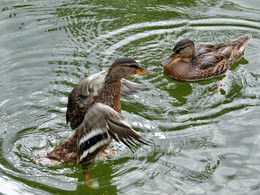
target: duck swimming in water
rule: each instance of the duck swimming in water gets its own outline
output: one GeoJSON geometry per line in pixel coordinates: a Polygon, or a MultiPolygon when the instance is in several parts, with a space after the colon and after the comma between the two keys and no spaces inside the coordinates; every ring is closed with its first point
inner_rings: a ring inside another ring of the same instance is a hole
{"type": "Polygon", "coordinates": [[[251,35],[245,35],[240,37],[235,40],[224,43],[208,45],[201,45],[195,47],[194,42],[188,39],[184,39],[177,42],[173,50],[173,52],[162,64],[165,73],[172,78],[177,80],[188,81],[196,81],[203,80],[215,77],[224,74],[228,70],[231,65],[241,58],[243,54],[245,48],[248,44],[251,39],[251,35]]]}
{"type": "Polygon", "coordinates": [[[69,97],[68,101],[66,117],[67,121],[75,131],[73,135],[65,140],[62,144],[51,151],[47,153],[46,157],[52,161],[49,164],[60,162],[88,165],[89,163],[94,162],[107,147],[113,139],[124,144],[131,149],[137,147],[138,144],[148,144],[148,142],[140,135],[126,122],[121,114],[121,109],[120,94],[127,95],[136,91],[139,85],[132,82],[124,80],[122,87],[121,80],[126,77],[137,74],[148,75],[152,75],[153,73],[139,66],[137,62],[130,58],[118,58],[111,66],[108,71],[101,73],[102,77],[98,78],[94,76],[81,80],[77,86],[72,91],[69,97]],[[99,83],[99,78],[103,84],[93,88],[90,83],[99,83]]]}

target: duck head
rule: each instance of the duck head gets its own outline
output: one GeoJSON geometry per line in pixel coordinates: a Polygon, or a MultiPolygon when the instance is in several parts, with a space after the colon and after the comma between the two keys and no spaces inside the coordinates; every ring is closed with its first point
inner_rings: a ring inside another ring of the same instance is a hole
{"type": "Polygon", "coordinates": [[[178,41],[173,49],[173,53],[160,65],[165,66],[170,64],[175,60],[181,58],[188,58],[192,59],[194,57],[195,53],[195,47],[194,42],[188,39],[185,39],[178,41]]]}
{"type": "Polygon", "coordinates": [[[108,75],[106,76],[111,76],[116,79],[119,79],[127,77],[133,75],[137,74],[146,75],[153,75],[153,72],[150,71],[141,67],[136,61],[130,58],[117,58],[111,66],[108,71],[108,75]]]}

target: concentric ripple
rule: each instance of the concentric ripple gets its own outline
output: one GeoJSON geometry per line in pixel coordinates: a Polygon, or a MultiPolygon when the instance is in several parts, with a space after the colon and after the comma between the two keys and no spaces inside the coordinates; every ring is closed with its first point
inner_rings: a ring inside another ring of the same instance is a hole
{"type": "Polygon", "coordinates": [[[260,82],[260,56],[258,51],[260,47],[259,3],[255,0],[246,3],[238,0],[205,2],[201,0],[179,1],[174,4],[170,1],[157,2],[147,1],[67,1],[63,0],[53,1],[8,1],[0,3],[1,13],[0,28],[0,88],[2,92],[0,96],[0,182],[0,193],[7,194],[69,194],[73,193],[104,194],[134,194],[138,193],[149,194],[257,194],[260,188],[259,177],[259,146],[260,82]],[[34,150],[56,146],[73,132],[65,123],[65,114],[68,94],[81,78],[108,68],[115,59],[123,56],[130,57],[157,74],[148,77],[138,76],[127,78],[143,85],[142,91],[132,97],[122,98],[123,115],[134,128],[153,143],[150,147],[141,147],[134,153],[116,142],[111,145],[118,151],[118,156],[110,160],[97,162],[88,168],[94,180],[99,181],[100,189],[96,192],[85,186],[81,167],[73,165],[45,166],[35,163],[32,153],[34,150]],[[174,81],[162,73],[161,63],[170,53],[176,41],[185,38],[190,38],[197,44],[225,42],[236,38],[244,34],[250,34],[254,37],[245,51],[244,57],[234,64],[225,76],[204,81],[190,83],[174,81]],[[220,83],[221,87],[215,91],[215,86],[220,83]]]}

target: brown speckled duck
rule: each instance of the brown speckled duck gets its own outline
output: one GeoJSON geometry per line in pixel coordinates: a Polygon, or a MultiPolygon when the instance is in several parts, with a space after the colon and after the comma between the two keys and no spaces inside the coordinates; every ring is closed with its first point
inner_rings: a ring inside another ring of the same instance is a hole
{"type": "Polygon", "coordinates": [[[251,35],[245,35],[240,37],[235,40],[225,43],[216,44],[210,45],[203,45],[195,47],[193,41],[186,39],[181,40],[177,42],[173,50],[173,52],[162,64],[165,73],[172,78],[177,80],[188,81],[196,81],[203,80],[215,77],[224,74],[233,63],[240,59],[243,54],[245,48],[248,44],[251,38],[251,35]]]}
{"type": "Polygon", "coordinates": [[[67,121],[75,131],[73,135],[65,140],[62,144],[46,154],[46,157],[51,161],[48,163],[38,159],[39,162],[47,164],[56,164],[62,162],[80,164],[86,165],[92,162],[94,162],[107,147],[113,139],[124,144],[131,149],[136,147],[139,144],[149,144],[143,137],[133,130],[131,126],[125,121],[121,114],[121,109],[120,94],[127,95],[136,91],[139,85],[130,81],[123,81],[121,86],[121,79],[135,74],[152,75],[152,72],[142,68],[137,62],[129,58],[118,58],[111,66],[108,71],[102,72],[88,78],[81,80],[77,86],[72,91],[69,97],[68,101],[66,117],[67,121]],[[97,87],[95,89],[95,83],[98,83],[97,87]],[[101,86],[99,82],[103,83],[101,86]]]}

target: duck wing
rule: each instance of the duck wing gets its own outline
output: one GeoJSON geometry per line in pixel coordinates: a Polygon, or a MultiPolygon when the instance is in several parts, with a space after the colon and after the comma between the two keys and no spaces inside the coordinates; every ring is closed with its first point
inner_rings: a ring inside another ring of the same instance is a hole
{"type": "Polygon", "coordinates": [[[219,50],[219,48],[223,47],[225,45],[223,44],[212,44],[208,45],[202,45],[196,46],[195,51],[197,57],[198,57],[205,54],[219,50]]]}
{"type": "Polygon", "coordinates": [[[198,74],[204,78],[209,78],[215,76],[220,75],[226,72],[226,71],[229,67],[230,63],[229,63],[228,59],[226,59],[224,55],[216,53],[208,53],[200,56],[193,61],[193,66],[198,74]]]}
{"type": "Polygon", "coordinates": [[[244,35],[234,40],[224,43],[208,45],[202,45],[195,47],[196,57],[201,59],[202,62],[204,57],[204,62],[209,62],[209,64],[213,65],[224,59],[226,59],[228,63],[228,65],[230,65],[237,61],[242,56],[245,49],[252,37],[251,35],[244,35]]]}
{"type": "Polygon", "coordinates": [[[95,103],[89,110],[86,114],[84,120],[81,125],[77,128],[78,134],[78,164],[83,162],[87,162],[93,159],[109,145],[112,139],[123,143],[132,150],[138,146],[138,144],[150,144],[143,137],[133,130],[133,129],[124,119],[121,114],[115,111],[115,110],[108,106],[100,103],[95,103]]]}
{"type": "MultiPolygon", "coordinates": [[[[85,78],[80,81],[76,87],[78,89],[73,93],[77,92],[76,93],[81,95],[84,96],[97,96],[100,90],[103,86],[104,81],[108,71],[103,71],[98,73],[97,73],[85,78]]],[[[124,79],[122,79],[121,82],[121,95],[124,96],[128,96],[133,94],[139,91],[141,87],[141,85],[137,83],[124,79]]]]}
{"type": "Polygon", "coordinates": [[[90,96],[75,96],[75,95],[72,90],[72,92],[69,97],[68,100],[66,115],[66,121],[69,126],[73,129],[75,129],[81,124],[84,119],[84,117],[89,108],[93,105],[94,101],[94,97],[90,96]]]}
{"type": "Polygon", "coordinates": [[[83,79],[81,79],[71,92],[68,98],[67,108],[66,115],[66,121],[71,127],[73,129],[77,128],[80,125],[84,118],[85,114],[92,105],[94,101],[93,97],[97,95],[102,87],[106,74],[107,76],[107,71],[103,71],[98,73],[97,73],[83,79]]]}
{"type": "Polygon", "coordinates": [[[128,96],[133,95],[133,94],[138,92],[141,88],[141,84],[130,81],[123,78],[122,80],[121,78],[121,90],[120,92],[122,96],[128,96]]]}
{"type": "Polygon", "coordinates": [[[201,69],[205,69],[212,68],[212,67],[217,65],[219,62],[223,61],[224,57],[222,54],[214,53],[206,53],[208,54],[204,54],[195,59],[194,63],[198,64],[195,66],[197,66],[201,69]]]}

